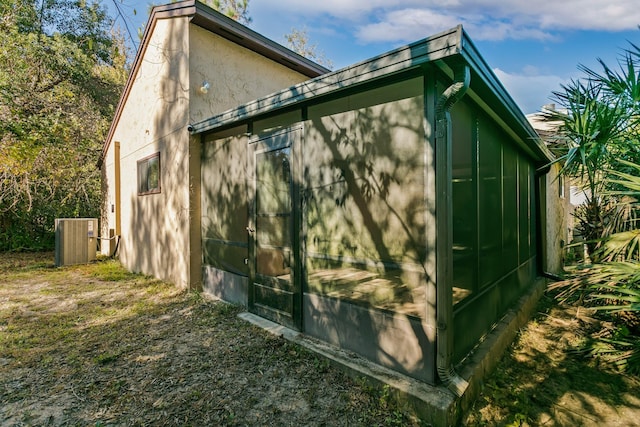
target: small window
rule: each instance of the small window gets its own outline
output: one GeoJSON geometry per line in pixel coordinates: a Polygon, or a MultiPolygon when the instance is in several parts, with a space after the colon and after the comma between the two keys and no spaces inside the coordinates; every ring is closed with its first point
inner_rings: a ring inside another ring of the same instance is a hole
{"type": "Polygon", "coordinates": [[[138,190],[138,195],[143,195],[156,193],[160,193],[161,189],[160,170],[160,153],[156,153],[137,162],[138,190]]]}

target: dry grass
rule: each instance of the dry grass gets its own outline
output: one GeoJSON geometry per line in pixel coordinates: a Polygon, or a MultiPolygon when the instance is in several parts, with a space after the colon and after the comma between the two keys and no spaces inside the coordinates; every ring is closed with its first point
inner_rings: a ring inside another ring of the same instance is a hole
{"type": "Polygon", "coordinates": [[[584,308],[558,305],[550,295],[544,295],[538,306],[539,313],[526,325],[485,384],[484,392],[476,402],[466,420],[466,425],[556,426],[640,426],[640,380],[611,370],[609,366],[601,366],[583,350],[589,331],[597,326],[584,308]]]}
{"type": "MultiPolygon", "coordinates": [[[[196,293],[181,292],[169,284],[124,271],[116,262],[108,260],[84,266],[53,268],[53,253],[39,254],[0,254],[0,425],[18,426],[205,425],[418,425],[417,421],[398,407],[385,392],[352,380],[320,358],[295,345],[256,328],[237,318],[239,308],[207,299],[196,293]]],[[[640,381],[602,368],[579,351],[591,322],[586,312],[559,306],[545,296],[538,308],[540,313],[525,327],[485,385],[484,392],[464,421],[467,425],[620,426],[640,425],[640,381]]]]}
{"type": "Polygon", "coordinates": [[[417,425],[416,421],[395,406],[385,393],[348,378],[323,360],[297,346],[249,325],[237,317],[239,308],[204,298],[198,294],[180,291],[167,283],[125,272],[115,261],[102,261],[86,266],[53,268],[53,254],[0,254],[0,425],[32,426],[181,425],[417,425]]]}

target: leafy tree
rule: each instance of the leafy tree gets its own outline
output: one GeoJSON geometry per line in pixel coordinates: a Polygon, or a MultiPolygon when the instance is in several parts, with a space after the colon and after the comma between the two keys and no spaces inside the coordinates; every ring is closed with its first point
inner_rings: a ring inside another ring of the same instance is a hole
{"type": "Polygon", "coordinates": [[[249,0],[200,0],[214,9],[239,22],[246,25],[251,23],[251,18],[248,12],[249,0]]]}
{"type": "Polygon", "coordinates": [[[556,98],[568,113],[558,112],[549,113],[553,119],[563,123],[554,141],[555,151],[560,154],[558,158],[563,164],[561,173],[572,177],[583,185],[586,203],[577,212],[578,227],[589,248],[590,255],[594,255],[605,226],[605,214],[609,200],[603,195],[606,188],[605,172],[615,161],[624,144],[628,125],[628,112],[621,106],[619,101],[614,99],[604,99],[602,85],[589,80],[585,81],[574,81],[563,87],[564,91],[555,94],[556,98]]]}
{"type": "Polygon", "coordinates": [[[613,180],[608,179],[611,170],[627,167],[619,159],[640,163],[638,124],[640,100],[640,82],[638,66],[640,50],[633,44],[619,62],[620,71],[615,71],[600,60],[603,70],[599,72],[580,66],[586,76],[562,86],[562,90],[554,93],[554,98],[563,108],[557,111],[547,113],[548,119],[561,123],[557,136],[550,138],[559,161],[563,163],[562,174],[569,176],[582,185],[587,202],[576,210],[577,227],[587,243],[590,255],[597,258],[597,249],[601,247],[601,240],[613,232],[622,230],[609,227],[614,222],[619,199],[611,193],[613,180]]]}
{"type": "MultiPolygon", "coordinates": [[[[572,272],[568,279],[553,284],[550,289],[557,292],[556,297],[561,300],[583,305],[592,310],[593,316],[602,321],[586,347],[588,354],[598,357],[621,370],[638,375],[640,374],[640,236],[638,228],[610,235],[601,250],[604,256],[602,262],[581,267],[572,272]]],[[[637,200],[640,196],[640,165],[626,163],[628,170],[634,170],[635,174],[617,173],[616,184],[628,195],[634,195],[637,200]]]]}
{"type": "Polygon", "coordinates": [[[290,33],[284,36],[288,48],[302,56],[312,60],[328,68],[332,68],[333,65],[331,60],[327,59],[324,54],[318,51],[316,44],[311,44],[309,40],[308,34],[306,29],[300,30],[293,28],[290,33]]]}
{"type": "Polygon", "coordinates": [[[566,113],[553,113],[550,118],[559,120],[562,124],[557,140],[564,166],[562,172],[582,182],[586,188],[587,202],[579,212],[578,218],[585,238],[589,240],[593,264],[579,267],[572,271],[568,279],[550,287],[558,291],[558,298],[584,305],[593,310],[593,315],[601,321],[601,328],[594,333],[587,347],[589,353],[627,372],[640,375],[640,231],[638,227],[640,186],[640,48],[630,42],[630,48],[623,51],[616,70],[601,61],[602,72],[582,67],[585,77],[566,86],[555,96],[566,109],[566,113]]]}
{"type": "Polygon", "coordinates": [[[66,0],[8,0],[0,6],[3,18],[0,22],[0,107],[0,250],[37,249],[52,246],[54,218],[70,216],[98,216],[100,201],[100,178],[95,163],[126,76],[124,65],[124,44],[119,36],[110,32],[110,22],[104,10],[96,3],[89,4],[66,0]]]}

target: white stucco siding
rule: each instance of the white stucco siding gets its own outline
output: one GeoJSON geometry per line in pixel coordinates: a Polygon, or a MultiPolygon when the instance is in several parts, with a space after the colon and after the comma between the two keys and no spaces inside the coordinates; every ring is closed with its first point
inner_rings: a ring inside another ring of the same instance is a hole
{"type": "Polygon", "coordinates": [[[189,138],[187,130],[189,86],[188,71],[189,39],[186,35],[188,28],[188,17],[157,20],[142,60],[135,76],[109,147],[107,164],[109,184],[108,200],[115,199],[113,177],[113,147],[116,141],[120,141],[121,193],[121,238],[119,246],[120,261],[129,269],[170,281],[180,286],[186,286],[189,282],[188,258],[189,234],[188,142],[189,138]],[[138,196],[137,179],[137,162],[155,153],[160,153],[160,165],[161,193],[138,196]]]}
{"type": "Polygon", "coordinates": [[[552,165],[546,177],[546,198],[545,202],[546,208],[546,224],[541,224],[546,233],[545,264],[545,270],[555,274],[562,274],[563,268],[564,246],[568,243],[568,227],[567,220],[570,216],[567,189],[567,185],[564,179],[559,178],[560,165],[556,163],[552,165]],[[562,191],[559,189],[562,185],[562,191]]]}
{"type": "MultiPolygon", "coordinates": [[[[303,75],[190,23],[188,17],[175,17],[156,21],[130,85],[121,113],[116,120],[104,161],[103,225],[102,236],[107,237],[111,228],[115,230],[117,207],[111,213],[111,206],[116,204],[114,143],[120,142],[120,175],[121,181],[120,212],[121,234],[118,251],[120,260],[126,268],[163,279],[183,287],[198,284],[201,266],[199,194],[200,172],[199,139],[191,139],[186,128],[190,122],[206,118],[246,102],[308,79],[303,75]],[[138,196],[137,162],[156,153],[160,154],[161,193],[138,196]],[[210,91],[205,95],[198,90],[204,80],[210,82],[210,91]]],[[[103,253],[109,253],[105,243],[103,253]]]]}
{"type": "Polygon", "coordinates": [[[101,210],[100,237],[101,235],[100,250],[101,254],[109,257],[114,249],[115,241],[112,243],[108,240],[111,236],[110,229],[115,233],[115,194],[114,187],[115,177],[114,148],[112,144],[105,154],[103,159],[103,163],[101,173],[101,194],[102,198],[101,203],[101,210]]]}
{"type": "Polygon", "coordinates": [[[191,91],[190,122],[198,122],[219,113],[238,106],[258,98],[307,80],[310,78],[284,66],[199,27],[191,24],[190,33],[190,42],[191,48],[190,69],[191,91]],[[206,94],[199,90],[205,80],[209,82],[210,88],[206,94]]]}

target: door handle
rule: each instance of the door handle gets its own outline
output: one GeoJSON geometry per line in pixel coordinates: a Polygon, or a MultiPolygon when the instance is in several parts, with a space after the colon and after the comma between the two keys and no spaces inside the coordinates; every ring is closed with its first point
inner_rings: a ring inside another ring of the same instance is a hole
{"type": "Polygon", "coordinates": [[[255,229],[248,226],[247,225],[246,230],[250,233],[256,232],[255,231],[255,229]]]}

